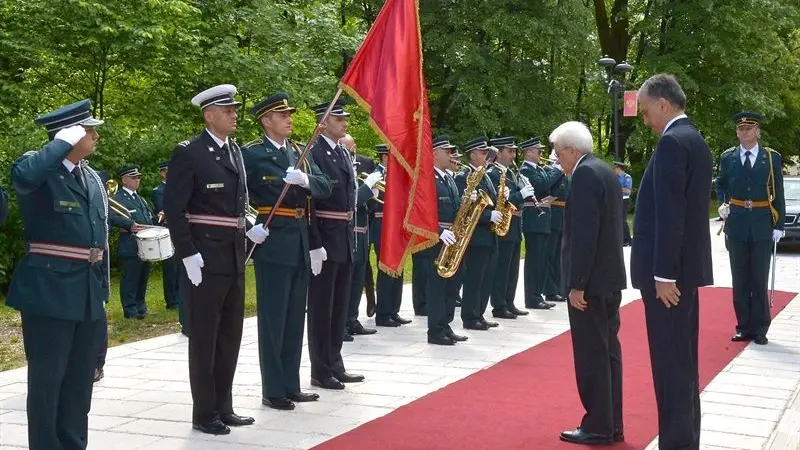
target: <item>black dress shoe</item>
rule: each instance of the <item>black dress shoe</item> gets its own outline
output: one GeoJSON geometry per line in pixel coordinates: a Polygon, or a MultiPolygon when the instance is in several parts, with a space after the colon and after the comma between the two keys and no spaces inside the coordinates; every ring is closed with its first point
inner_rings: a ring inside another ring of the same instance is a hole
{"type": "Polygon", "coordinates": [[[319,380],[312,378],[311,381],[311,385],[325,389],[336,390],[341,390],[345,389],[345,385],[334,377],[331,377],[319,380]]]}
{"type": "Polygon", "coordinates": [[[613,434],[613,441],[618,443],[620,442],[624,442],[624,434],[622,430],[615,430],[613,434]]]}
{"type": "Polygon", "coordinates": [[[516,315],[519,316],[527,315],[530,313],[527,311],[521,310],[517,308],[513,305],[512,305],[508,308],[511,313],[516,315]]]}
{"type": "Polygon", "coordinates": [[[349,334],[345,333],[344,335],[343,333],[343,342],[353,342],[355,339],[349,334]]]}
{"type": "Polygon", "coordinates": [[[362,326],[357,326],[352,328],[348,331],[350,335],[371,335],[377,333],[377,330],[375,329],[366,328],[362,326]]]}
{"type": "Polygon", "coordinates": [[[295,405],[292,401],[285,397],[269,397],[265,398],[262,398],[262,405],[267,406],[274,409],[281,410],[286,410],[286,411],[295,409],[295,405]]]}
{"type": "Polygon", "coordinates": [[[93,381],[96,382],[100,381],[103,377],[104,379],[104,372],[102,368],[96,368],[94,374],[93,381]]]}
{"type": "Polygon", "coordinates": [[[385,327],[399,327],[401,324],[397,322],[393,319],[391,317],[387,318],[376,318],[376,326],[385,327]]]}
{"type": "Polygon", "coordinates": [[[192,425],[193,429],[198,430],[202,432],[207,434],[218,435],[225,435],[230,433],[230,428],[226,425],[219,419],[215,419],[209,422],[201,424],[199,423],[195,423],[192,425]]]}
{"type": "Polygon", "coordinates": [[[766,336],[758,335],[760,336],[755,336],[753,340],[756,344],[760,345],[764,345],[768,344],[768,340],[766,336]]]}
{"type": "Polygon", "coordinates": [[[579,428],[575,430],[565,431],[560,434],[560,440],[571,443],[587,445],[611,445],[613,441],[612,437],[600,434],[586,432],[579,428]]]}
{"type": "Polygon", "coordinates": [[[557,294],[554,295],[552,295],[546,296],[545,300],[548,302],[565,302],[566,300],[567,299],[557,294]]]}
{"type": "Polygon", "coordinates": [[[312,393],[296,392],[298,393],[287,394],[287,398],[295,402],[310,402],[317,401],[320,396],[316,393],[312,393]]]}
{"type": "Polygon", "coordinates": [[[737,333],[732,336],[731,341],[735,342],[739,342],[746,341],[750,340],[750,336],[746,333],[740,332],[735,332],[737,333]]]}
{"type": "Polygon", "coordinates": [[[428,336],[427,341],[429,344],[450,346],[455,345],[456,341],[455,341],[449,337],[445,336],[428,336]]]}
{"type": "Polygon", "coordinates": [[[391,316],[392,320],[402,325],[412,323],[412,320],[402,318],[397,314],[395,314],[391,316]]]}
{"type": "Polygon", "coordinates": [[[451,339],[457,342],[463,342],[468,340],[468,336],[464,336],[458,335],[451,331],[445,334],[451,339]]]}
{"type": "Polygon", "coordinates": [[[475,330],[488,330],[490,327],[486,324],[482,322],[478,321],[478,322],[470,323],[466,323],[462,326],[466,329],[475,330]]]}
{"type": "Polygon", "coordinates": [[[548,303],[543,300],[538,301],[540,302],[536,302],[530,305],[526,305],[527,310],[528,309],[535,309],[546,310],[550,309],[556,305],[549,303],[548,303]]]}
{"type": "Polygon", "coordinates": [[[516,315],[511,312],[507,310],[502,310],[498,311],[493,311],[491,315],[495,318],[506,319],[516,319],[517,317],[516,315]]]}
{"type": "Polygon", "coordinates": [[[488,322],[485,318],[481,318],[480,321],[487,326],[491,328],[498,327],[500,323],[489,321],[488,322]]]}
{"type": "Polygon", "coordinates": [[[337,374],[333,374],[335,379],[342,383],[350,383],[361,382],[365,379],[364,375],[355,374],[351,374],[347,372],[337,374]]]}
{"type": "Polygon", "coordinates": [[[254,418],[246,416],[242,416],[232,413],[225,414],[221,414],[220,419],[225,425],[232,426],[242,426],[251,425],[255,422],[254,418]]]}

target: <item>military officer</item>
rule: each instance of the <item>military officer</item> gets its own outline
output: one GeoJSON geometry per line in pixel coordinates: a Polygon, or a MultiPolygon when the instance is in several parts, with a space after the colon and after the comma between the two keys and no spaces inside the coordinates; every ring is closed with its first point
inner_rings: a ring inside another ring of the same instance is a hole
{"type": "MultiPolygon", "coordinates": [[[[355,234],[355,246],[353,272],[347,318],[343,337],[343,341],[350,342],[354,340],[353,335],[368,335],[375,334],[378,330],[364,327],[358,319],[360,301],[365,287],[369,262],[369,218],[370,208],[377,202],[369,201],[377,197],[378,192],[376,188],[370,189],[367,185],[374,186],[382,177],[381,172],[369,172],[364,181],[358,180],[359,186],[356,198],[356,209],[354,230],[355,234]]],[[[340,140],[340,145],[349,151],[354,160],[354,169],[357,174],[361,166],[355,157],[362,155],[356,155],[356,146],[353,138],[348,134],[340,140]]]]}
{"type": "MultiPolygon", "coordinates": [[[[487,321],[483,315],[486,309],[492,289],[492,282],[496,264],[498,244],[497,237],[490,229],[490,224],[500,222],[502,216],[500,212],[494,210],[492,205],[484,209],[474,230],[463,259],[463,290],[461,312],[461,317],[464,328],[475,330],[486,330],[499,325],[495,322],[487,321]]],[[[464,145],[464,151],[468,156],[470,163],[468,169],[458,174],[455,179],[459,192],[465,192],[467,185],[467,178],[479,167],[485,166],[488,153],[492,149],[488,145],[488,137],[478,137],[464,145]]],[[[485,172],[478,186],[478,190],[483,190],[495,205],[497,198],[497,190],[485,172]]]]}
{"type": "Polygon", "coordinates": [[[427,300],[428,324],[427,342],[431,344],[440,345],[453,345],[457,342],[467,341],[468,337],[455,334],[450,325],[454,317],[455,305],[455,297],[447,295],[448,289],[448,284],[457,282],[452,278],[444,278],[439,275],[435,267],[435,262],[444,245],[452,245],[457,242],[457,238],[451,230],[458,209],[460,205],[460,197],[454,178],[446,172],[450,164],[451,153],[455,147],[450,142],[448,136],[439,136],[433,140],[434,173],[437,196],[439,228],[441,242],[433,247],[417,252],[418,257],[417,262],[424,273],[419,280],[423,294],[427,300]]]}
{"type": "MultiPolygon", "coordinates": [[[[454,299],[455,306],[461,308],[461,294],[460,294],[463,283],[464,262],[463,260],[455,275],[452,276],[453,281],[447,285],[447,296],[454,299]]],[[[452,150],[450,163],[446,172],[455,179],[456,174],[462,171],[462,167],[461,158],[464,156],[458,150],[458,146],[452,150]]],[[[459,197],[463,195],[463,191],[459,190],[458,193],[459,197]]]]}
{"type": "Polygon", "coordinates": [[[547,264],[544,280],[543,292],[547,302],[565,302],[566,298],[561,295],[562,290],[561,281],[561,252],[564,211],[569,190],[569,178],[561,175],[562,171],[554,151],[552,151],[548,159],[550,165],[545,168],[551,177],[559,180],[551,189],[551,195],[556,198],[550,202],[551,224],[551,231],[548,239],[546,252],[547,264]]]}
{"type": "MultiPolygon", "coordinates": [[[[184,315],[179,294],[179,264],[174,256],[162,262],[163,278],[163,293],[167,309],[179,309],[179,317],[182,328],[184,325],[184,315]]],[[[164,193],[167,181],[169,161],[160,161],[158,166],[161,182],[151,192],[151,200],[153,205],[156,218],[155,223],[161,226],[167,226],[166,218],[164,214],[163,203],[164,193]]]]}
{"type": "Polygon", "coordinates": [[[236,88],[232,85],[219,85],[203,91],[192,98],[192,103],[201,109],[206,129],[198,135],[178,144],[173,151],[168,168],[169,188],[165,190],[164,209],[176,255],[183,261],[186,276],[181,279],[181,292],[189,328],[189,371],[193,405],[193,428],[204,433],[219,435],[231,433],[229,426],[253,425],[255,419],[235,414],[232,403],[232,386],[241,341],[244,311],[244,275],[246,255],[246,237],[259,244],[268,236],[268,230],[260,226],[253,226],[245,233],[248,198],[244,167],[238,145],[228,136],[236,130],[239,102],[234,99],[236,88]]]}
{"type": "MultiPolygon", "coordinates": [[[[545,275],[548,267],[547,248],[551,230],[551,213],[549,204],[538,204],[532,199],[523,204],[522,230],[525,238],[526,254],[524,266],[525,307],[531,309],[551,309],[555,304],[546,302],[543,296],[545,275]]],[[[539,137],[534,137],[521,143],[520,146],[524,153],[524,161],[520,171],[520,176],[525,178],[534,188],[536,196],[540,200],[550,195],[550,187],[556,181],[552,175],[540,165],[541,153],[544,147],[539,137]]]]}
{"type": "Polygon", "coordinates": [[[760,114],[749,112],[735,114],[736,132],[740,144],[725,151],[720,158],[720,172],[716,184],[727,194],[729,202],[720,207],[719,213],[725,220],[726,241],[729,253],[733,284],[733,300],[737,321],[736,332],[731,341],[743,341],[752,340],[757,344],[764,345],[768,343],[767,333],[771,320],[768,298],[768,286],[770,262],[774,244],[780,240],[784,233],[785,207],[781,154],[760,144],[760,124],[763,119],[760,114]]]}
{"type": "Polygon", "coordinates": [[[27,379],[28,392],[27,405],[28,445],[31,450],[86,449],[88,439],[88,422],[100,327],[105,316],[104,303],[109,297],[108,238],[105,189],[96,173],[84,160],[94,152],[99,136],[95,128],[104,122],[92,117],[88,98],[36,118],[36,122],[47,130],[49,141],[40,151],[26,153],[12,165],[12,183],[16,193],[26,239],[26,253],[14,270],[6,302],[7,306],[20,310],[25,353],[28,362],[27,379]]]}
{"type": "Polygon", "coordinates": [[[146,293],[150,267],[149,263],[141,260],[138,255],[138,246],[135,234],[146,227],[153,224],[154,218],[151,208],[137,192],[140,184],[141,175],[137,166],[128,164],[121,167],[117,174],[121,181],[122,189],[118,190],[114,197],[118,203],[128,210],[129,216],[125,216],[118,213],[115,208],[109,208],[109,224],[121,229],[118,245],[118,255],[122,261],[122,271],[120,285],[120,296],[124,317],[142,319],[147,315],[146,293]]]}
{"type": "Polygon", "coordinates": [[[514,319],[520,315],[527,315],[528,311],[520,310],[514,305],[514,301],[518,279],[522,236],[521,229],[521,216],[524,200],[534,197],[534,188],[528,184],[521,187],[517,175],[510,168],[515,159],[518,147],[515,141],[515,137],[508,136],[491,139],[489,145],[498,149],[495,163],[487,170],[487,174],[500,195],[507,195],[507,201],[516,208],[513,212],[509,229],[505,236],[499,236],[498,253],[495,276],[492,282],[492,291],[491,298],[493,318],[514,319]],[[500,193],[500,179],[503,172],[506,176],[504,193],[500,193]]]}
{"type": "MultiPolygon", "coordinates": [[[[326,119],[319,123],[321,134],[313,144],[311,152],[314,163],[331,179],[332,193],[329,198],[315,202],[315,215],[311,217],[310,254],[312,274],[308,298],[308,326],[309,354],[311,362],[311,385],[327,389],[344,389],[344,383],[364,381],[364,375],[347,373],[341,354],[343,335],[349,305],[355,247],[354,220],[357,184],[352,160],[348,152],[337,141],[346,135],[349,113],[345,112],[341,102],[337,102],[326,119]]],[[[320,121],[330,103],[324,103],[313,107],[320,121]]]]}
{"type": "MultiPolygon", "coordinates": [[[[376,325],[384,327],[395,327],[411,323],[411,320],[403,318],[399,315],[402,299],[403,277],[392,277],[383,271],[379,269],[377,274],[376,291],[376,325]]],[[[370,224],[370,240],[374,247],[377,261],[380,261],[380,250],[383,213],[383,203],[375,204],[373,220],[370,224]]],[[[387,177],[388,154],[389,150],[387,144],[377,144],[376,149],[380,162],[375,170],[387,177]]],[[[379,199],[383,202],[383,193],[379,193],[379,199]]]]}
{"type": "Polygon", "coordinates": [[[248,193],[258,212],[256,224],[263,224],[276,205],[279,196],[286,184],[291,185],[270,223],[271,234],[253,253],[256,281],[256,291],[258,318],[259,358],[262,380],[262,404],[278,410],[293,410],[296,402],[316,401],[319,394],[301,392],[299,375],[310,267],[308,235],[309,216],[313,199],[327,198],[331,192],[330,181],[311,160],[304,160],[300,169],[295,169],[300,153],[296,145],[288,139],[292,133],[294,108],[289,105],[287,93],[277,93],[256,104],[250,111],[260,123],[264,132],[260,138],[245,145],[242,152],[247,173],[248,193]]]}

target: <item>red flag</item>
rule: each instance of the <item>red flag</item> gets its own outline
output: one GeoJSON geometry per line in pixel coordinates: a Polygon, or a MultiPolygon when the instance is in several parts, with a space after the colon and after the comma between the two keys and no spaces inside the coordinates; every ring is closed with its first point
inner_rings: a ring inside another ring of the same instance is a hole
{"type": "Polygon", "coordinates": [[[637,115],[637,91],[624,91],[624,100],[623,117],[633,117],[637,115]]]}
{"type": "Polygon", "coordinates": [[[404,262],[409,254],[434,245],[438,240],[438,208],[433,172],[432,140],[426,87],[423,73],[422,46],[418,12],[418,0],[387,0],[340,82],[340,87],[369,112],[372,126],[390,148],[387,172],[379,267],[390,275],[397,276],[402,273],[404,262]]]}

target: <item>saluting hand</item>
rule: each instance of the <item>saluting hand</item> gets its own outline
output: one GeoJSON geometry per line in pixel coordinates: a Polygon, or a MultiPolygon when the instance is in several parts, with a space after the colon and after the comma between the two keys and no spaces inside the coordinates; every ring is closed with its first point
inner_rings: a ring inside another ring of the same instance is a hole
{"type": "Polygon", "coordinates": [[[571,289],[569,295],[569,299],[570,305],[579,310],[580,311],[584,311],[588,305],[588,303],[584,297],[584,291],[581,290],[571,289]]]}
{"type": "Polygon", "coordinates": [[[656,281],[655,283],[657,298],[661,300],[667,308],[671,308],[673,306],[677,306],[680,300],[680,292],[677,287],[675,282],[666,282],[656,281]]]}

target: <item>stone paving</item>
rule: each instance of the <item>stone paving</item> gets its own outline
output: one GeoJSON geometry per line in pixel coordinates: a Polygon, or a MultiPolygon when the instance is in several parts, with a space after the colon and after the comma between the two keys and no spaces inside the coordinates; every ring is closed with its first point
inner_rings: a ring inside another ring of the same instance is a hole
{"type": "MultiPolygon", "coordinates": [[[[403,316],[415,319],[412,324],[394,329],[380,328],[377,335],[356,338],[354,343],[345,343],[344,358],[349,371],[366,374],[367,382],[349,385],[345,391],[319,391],[309,386],[309,363],[304,349],[301,376],[304,390],[320,392],[321,401],[299,405],[293,412],[279,412],[262,406],[255,318],[247,318],[234,388],[234,405],[238,413],[255,417],[255,426],[234,429],[229,436],[214,437],[191,430],[191,399],[188,380],[187,340],[180,334],[146,340],[109,349],[105,378],[95,385],[89,428],[89,450],[190,450],[307,449],[387,413],[414,400],[549,339],[569,329],[564,304],[549,311],[537,311],[513,321],[502,321],[501,328],[485,332],[457,331],[470,336],[469,342],[452,347],[430,346],[425,341],[425,318],[412,317],[410,284],[405,286],[403,316]]],[[[702,395],[702,444],[704,449],[800,449],[800,301],[796,297],[771,325],[768,347],[751,344],[710,383],[702,395]]],[[[0,450],[27,448],[25,404],[26,368],[0,373],[0,450]]],[[[776,289],[800,292],[800,252],[779,253],[776,289]]],[[[722,238],[715,235],[719,224],[712,222],[715,280],[717,286],[730,286],[729,265],[722,238]]],[[[639,298],[638,291],[627,289],[623,295],[623,304],[639,298]]],[[[522,285],[520,281],[517,298],[522,301],[522,285]]],[[[374,326],[373,319],[365,320],[365,325],[374,326]]],[[[657,449],[657,439],[648,448],[657,449]]],[[[458,317],[454,329],[461,330],[458,317]]]]}

